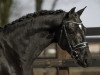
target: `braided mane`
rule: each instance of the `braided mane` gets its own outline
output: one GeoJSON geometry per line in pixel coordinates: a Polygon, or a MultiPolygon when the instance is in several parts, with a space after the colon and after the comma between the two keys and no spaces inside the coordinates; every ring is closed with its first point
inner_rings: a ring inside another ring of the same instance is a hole
{"type": "Polygon", "coordinates": [[[1,28],[0,26],[0,31],[4,30],[4,31],[8,30],[8,32],[11,28],[10,27],[14,28],[13,29],[21,25],[23,24],[17,24],[20,23],[25,23],[22,21],[26,21],[24,22],[29,21],[30,21],[39,16],[50,15],[54,15],[65,12],[66,11],[60,10],[55,10],[57,11],[51,10],[47,11],[49,10],[42,10],[40,11],[28,14],[24,16],[23,16],[20,18],[4,26],[4,28],[1,28]]]}
{"type": "Polygon", "coordinates": [[[48,15],[54,15],[65,12],[62,10],[58,10],[54,11],[50,10],[51,11],[43,10],[42,10],[40,11],[28,14],[26,16],[22,16],[22,17],[16,20],[11,23],[10,24],[10,25],[14,24],[18,22],[20,22],[27,19],[28,20],[32,18],[35,18],[39,16],[48,15]]]}

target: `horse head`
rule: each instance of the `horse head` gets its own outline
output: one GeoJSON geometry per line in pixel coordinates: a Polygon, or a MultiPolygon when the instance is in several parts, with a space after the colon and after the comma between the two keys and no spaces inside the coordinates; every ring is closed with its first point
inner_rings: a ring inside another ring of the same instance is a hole
{"type": "Polygon", "coordinates": [[[80,66],[87,67],[88,65],[87,58],[89,49],[88,44],[85,39],[85,35],[86,29],[83,24],[80,18],[80,17],[82,13],[86,7],[76,12],[75,11],[75,7],[73,8],[68,12],[66,14],[62,21],[61,26],[58,44],[59,44],[59,45],[62,49],[67,50],[67,51],[71,56],[71,57],[75,59],[80,66]]]}

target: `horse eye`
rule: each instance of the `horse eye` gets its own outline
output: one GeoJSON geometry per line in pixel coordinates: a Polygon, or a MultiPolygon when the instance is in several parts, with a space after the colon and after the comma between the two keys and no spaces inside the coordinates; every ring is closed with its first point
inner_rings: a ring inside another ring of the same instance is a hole
{"type": "Polygon", "coordinates": [[[82,25],[79,25],[79,27],[82,31],[82,25]]]}

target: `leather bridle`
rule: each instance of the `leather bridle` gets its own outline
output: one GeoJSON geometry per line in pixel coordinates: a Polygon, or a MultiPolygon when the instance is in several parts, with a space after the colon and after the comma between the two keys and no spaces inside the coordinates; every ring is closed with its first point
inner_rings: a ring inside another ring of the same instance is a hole
{"type": "Polygon", "coordinates": [[[69,42],[70,38],[68,36],[67,26],[68,24],[66,23],[71,23],[79,25],[82,25],[82,23],[73,22],[71,21],[66,21],[68,22],[63,22],[62,27],[60,31],[60,33],[59,44],[61,42],[61,38],[64,30],[65,36],[66,40],[67,38],[67,43],[70,49],[70,51],[72,58],[74,58],[78,60],[81,60],[77,57],[79,57],[79,54],[76,50],[78,49],[82,49],[83,51],[85,47],[86,48],[88,45],[88,43],[87,42],[83,42],[73,46],[73,44],[72,46],[70,40],[69,42]],[[66,24],[67,24],[67,25],[66,26],[66,24]],[[74,57],[74,55],[75,55],[75,56],[74,57]]]}

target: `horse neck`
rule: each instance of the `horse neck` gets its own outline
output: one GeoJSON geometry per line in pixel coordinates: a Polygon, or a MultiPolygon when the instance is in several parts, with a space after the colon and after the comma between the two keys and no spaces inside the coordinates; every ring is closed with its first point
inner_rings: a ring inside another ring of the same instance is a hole
{"type": "Polygon", "coordinates": [[[34,48],[41,45],[40,49],[42,49],[46,47],[50,44],[57,41],[55,39],[55,34],[57,31],[58,29],[59,31],[60,25],[61,23],[63,18],[63,14],[59,14],[57,15],[48,15],[40,16],[36,17],[33,21],[35,21],[31,24],[34,24],[29,26],[31,26],[31,30],[30,31],[32,30],[32,35],[33,39],[32,37],[31,42],[32,40],[38,43],[34,44],[34,43],[33,41],[34,46],[33,49],[37,50],[34,48]]]}
{"type": "MultiPolygon", "coordinates": [[[[23,60],[26,60],[26,62],[25,62],[28,67],[28,63],[30,68],[30,65],[32,65],[34,59],[36,59],[36,57],[40,54],[43,49],[44,49],[53,42],[54,37],[53,33],[54,35],[54,33],[60,25],[62,21],[63,15],[59,14],[60,15],[46,15],[37,17],[33,19],[30,20],[32,21],[25,21],[25,25],[23,20],[23,24],[20,21],[19,25],[21,23],[22,25],[16,26],[16,30],[13,25],[10,25],[14,27],[11,27],[9,26],[5,28],[5,31],[3,31],[5,35],[5,38],[3,35],[4,40],[1,42],[4,43],[5,48],[6,46],[10,49],[10,45],[11,47],[11,49],[12,49],[16,50],[14,51],[16,55],[16,52],[17,52],[19,56],[21,61],[24,62],[23,60]],[[6,40],[6,44],[5,42],[6,40]],[[6,35],[7,34],[9,35],[6,35]]],[[[13,61],[11,62],[19,65],[20,65],[19,63],[13,61]]],[[[14,56],[13,59],[17,60],[16,56],[15,58],[14,56]]],[[[10,51],[12,51],[12,50],[8,50],[10,51]]],[[[11,56],[10,56],[11,58],[13,57],[11,56]]],[[[7,50],[5,50],[7,51],[9,51],[7,50]]]]}
{"type": "MultiPolygon", "coordinates": [[[[14,27],[13,28],[8,26],[8,28],[6,28],[4,33],[6,33],[7,30],[7,34],[5,35],[10,41],[11,39],[11,43],[13,40],[13,44],[14,42],[16,46],[14,47],[20,48],[21,45],[19,43],[21,42],[22,45],[23,42],[22,48],[23,46],[23,51],[24,49],[24,45],[28,46],[27,45],[30,43],[27,41],[30,41],[30,36],[31,37],[33,37],[31,40],[36,41],[42,38],[49,38],[50,41],[51,38],[51,42],[55,37],[54,38],[55,34],[54,36],[55,33],[58,29],[59,28],[62,21],[64,14],[63,16],[63,12],[62,14],[53,15],[49,15],[39,16],[28,21],[25,21],[25,25],[23,20],[22,24],[20,21],[19,25],[20,23],[23,25],[16,26],[16,28],[15,30],[14,25],[10,25],[14,27]],[[19,40],[17,40],[18,44],[14,41],[17,39],[19,40]],[[37,37],[41,37],[39,38],[37,40],[37,37]],[[8,34],[10,35],[7,35],[8,34]]],[[[49,41],[46,42],[47,44],[48,42],[49,41]]]]}

